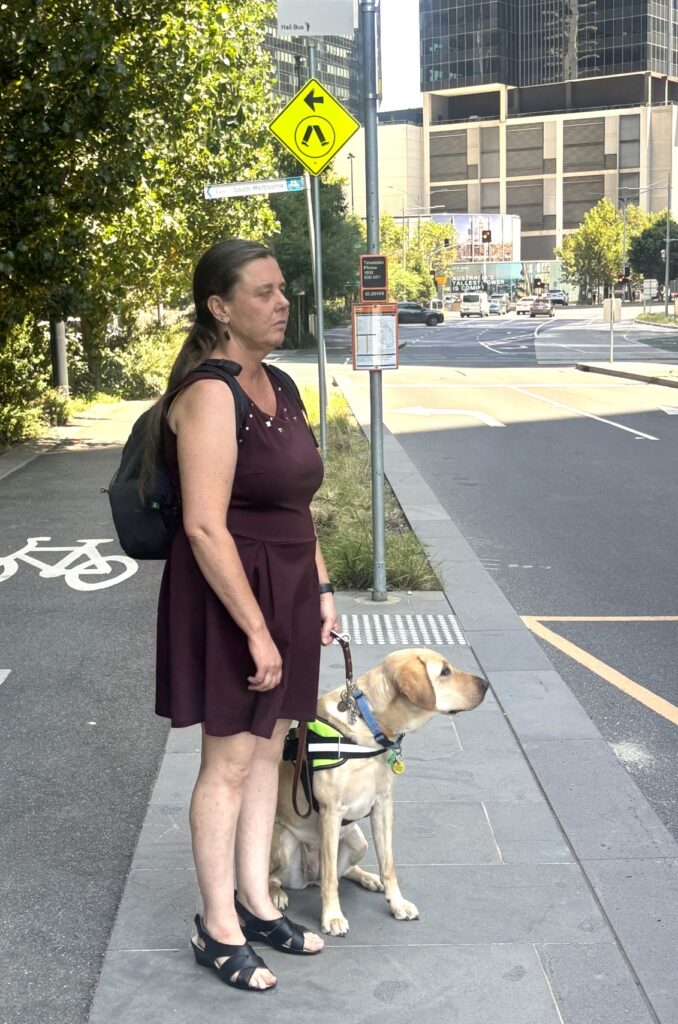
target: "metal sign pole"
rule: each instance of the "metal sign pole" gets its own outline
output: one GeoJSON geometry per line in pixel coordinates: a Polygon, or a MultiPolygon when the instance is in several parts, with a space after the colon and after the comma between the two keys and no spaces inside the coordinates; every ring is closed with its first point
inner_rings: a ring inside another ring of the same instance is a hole
{"type": "MultiPolygon", "coordinates": [[[[322,252],[320,209],[320,181],[318,175],[314,175],[311,184],[313,219],[313,226],[315,238],[315,279],[316,321],[318,350],[320,452],[324,460],[327,456],[327,400],[326,357],[324,331],[322,252]]],[[[308,37],[308,65],[311,78],[316,76],[316,54],[314,41],[308,37]]]]}
{"type": "MultiPolygon", "coordinates": [[[[379,253],[378,152],[377,117],[376,48],[376,28],[377,6],[375,0],[360,0],[360,29],[363,47],[364,108],[365,130],[367,253],[379,253]]],[[[384,476],[382,381],[381,370],[370,370],[371,447],[373,540],[373,579],[372,600],[384,602],[387,598],[385,552],[384,476]]]]}

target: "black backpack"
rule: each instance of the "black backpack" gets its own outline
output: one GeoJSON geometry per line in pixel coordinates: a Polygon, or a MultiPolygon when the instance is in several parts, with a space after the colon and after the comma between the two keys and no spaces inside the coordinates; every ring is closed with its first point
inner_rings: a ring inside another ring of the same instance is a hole
{"type": "MultiPolygon", "coordinates": [[[[113,477],[108,488],[101,491],[108,493],[114,524],[121,547],[126,554],[138,560],[164,559],[168,553],[181,521],[181,505],[179,496],[174,493],[168,467],[160,454],[157,459],[150,488],[142,499],[140,484],[141,471],[151,410],[147,410],[137,420],[123,449],[120,465],[113,477]]],[[[242,369],[239,364],[229,360],[208,360],[190,373],[211,373],[229,386],[234,396],[236,419],[236,432],[240,432],[249,408],[249,399],[235,379],[242,369]]],[[[295,398],[306,416],[306,411],[297,387],[290,376],[274,365],[266,364],[269,374],[295,398]]]]}

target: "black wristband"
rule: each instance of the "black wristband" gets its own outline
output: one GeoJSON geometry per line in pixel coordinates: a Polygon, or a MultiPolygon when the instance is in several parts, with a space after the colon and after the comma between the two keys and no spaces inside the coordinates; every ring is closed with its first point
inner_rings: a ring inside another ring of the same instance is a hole
{"type": "Polygon", "coordinates": [[[333,585],[329,582],[319,583],[319,594],[324,594],[328,593],[333,594],[335,593],[333,585]]]}

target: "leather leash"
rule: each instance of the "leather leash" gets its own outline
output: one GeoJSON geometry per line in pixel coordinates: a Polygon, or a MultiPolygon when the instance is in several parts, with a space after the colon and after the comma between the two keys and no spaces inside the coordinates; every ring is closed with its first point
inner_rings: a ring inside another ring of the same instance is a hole
{"type": "MultiPolygon", "coordinates": [[[[292,790],[292,802],[295,813],[305,819],[311,815],[312,805],[308,802],[307,810],[303,813],[298,806],[298,788],[302,773],[304,770],[307,786],[307,792],[311,794],[311,781],[307,755],[307,722],[299,723],[296,756],[292,790]]],[[[347,711],[350,725],[354,723],[359,714],[358,706],[353,695],[354,690],[352,661],[350,649],[350,636],[332,630],[331,634],[337,642],[341,645],[344,657],[346,682],[345,689],[337,706],[339,711],[347,711]]]]}

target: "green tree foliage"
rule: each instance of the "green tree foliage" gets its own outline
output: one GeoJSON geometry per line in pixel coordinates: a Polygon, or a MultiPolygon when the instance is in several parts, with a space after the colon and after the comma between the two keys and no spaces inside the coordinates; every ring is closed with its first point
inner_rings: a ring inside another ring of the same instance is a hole
{"type": "MultiPolygon", "coordinates": [[[[624,225],[623,213],[607,199],[602,199],[585,214],[582,224],[576,231],[566,236],[561,247],[556,250],[556,256],[563,262],[563,279],[577,285],[582,293],[589,294],[616,281],[622,269],[624,225]]],[[[626,214],[626,238],[628,255],[634,236],[640,233],[648,224],[650,216],[634,206],[628,206],[626,214]]]]}
{"type": "Polygon", "coordinates": [[[436,287],[430,271],[438,275],[447,275],[450,265],[456,261],[456,233],[452,224],[439,224],[422,218],[411,231],[389,215],[383,215],[380,220],[380,250],[389,257],[389,283],[391,292],[397,300],[417,300],[428,299],[436,293],[436,287]]]}
{"type": "MultiPolygon", "coordinates": [[[[110,345],[106,328],[114,311],[129,321],[130,313],[160,296],[171,298],[187,293],[196,256],[220,237],[237,234],[261,239],[275,223],[265,198],[207,202],[202,195],[206,183],[270,176],[275,166],[267,125],[273,110],[271,62],[263,44],[265,23],[275,6],[265,0],[3,0],[0,5],[0,246],[0,403],[22,404],[5,357],[18,338],[30,338],[34,353],[22,342],[21,352],[45,388],[48,378],[46,333],[33,327],[39,319],[80,318],[82,350],[93,385],[100,378],[110,345]]],[[[25,403],[36,403],[28,388],[23,391],[25,403]]]]}
{"type": "MultiPolygon", "coordinates": [[[[347,206],[340,181],[329,172],[322,176],[320,186],[320,212],[322,236],[323,288],[325,299],[331,299],[355,292],[360,255],[364,248],[363,236],[358,222],[347,214],[347,206]]],[[[305,193],[283,193],[270,195],[270,204],[279,222],[279,230],[268,237],[267,242],[275,252],[286,280],[289,295],[303,291],[309,296],[313,295],[313,280],[305,193]]]]}
{"type": "Polygon", "coordinates": [[[270,62],[261,44],[269,3],[247,0],[218,3],[200,0],[7,0],[0,7],[0,142],[4,167],[0,188],[0,325],[20,322],[28,313],[59,318],[69,314],[84,315],[101,332],[102,324],[125,297],[137,302],[163,291],[186,288],[190,266],[199,251],[225,233],[240,232],[260,237],[272,222],[265,201],[204,202],[202,191],[207,182],[261,176],[271,171],[271,154],[266,127],[271,107],[270,62]]]}
{"type": "MultiPolygon", "coordinates": [[[[666,264],[661,254],[666,250],[666,211],[654,216],[653,222],[633,238],[629,251],[629,261],[634,272],[640,276],[657,280],[661,291],[664,289],[666,264]]],[[[678,278],[678,224],[671,216],[670,221],[670,280],[678,278]]]]}

